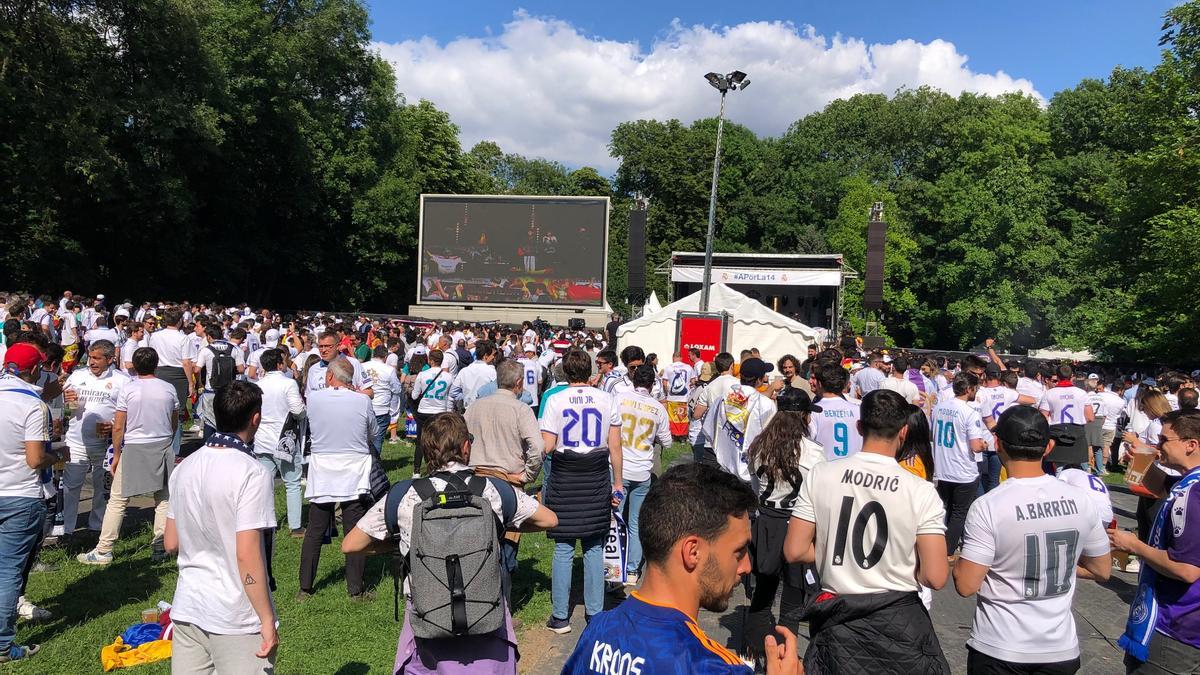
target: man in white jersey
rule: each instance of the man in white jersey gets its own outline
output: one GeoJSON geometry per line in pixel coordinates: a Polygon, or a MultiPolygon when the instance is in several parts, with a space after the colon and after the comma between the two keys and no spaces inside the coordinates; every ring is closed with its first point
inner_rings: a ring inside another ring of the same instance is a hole
{"type": "Polygon", "coordinates": [[[909,404],[920,405],[922,397],[920,391],[915,384],[908,379],[907,371],[909,366],[909,359],[905,356],[899,355],[892,362],[892,372],[880,383],[878,388],[887,389],[901,394],[909,404]]]}
{"type": "Polygon", "coordinates": [[[1046,390],[1037,406],[1051,425],[1061,424],[1082,425],[1094,419],[1094,411],[1088,403],[1088,396],[1086,391],[1074,385],[1072,367],[1064,364],[1057,368],[1057,381],[1054,387],[1046,390]]]}
{"type": "Polygon", "coordinates": [[[824,672],[836,663],[850,673],[866,667],[872,673],[950,673],[930,619],[918,596],[919,585],[939,590],[948,578],[943,505],[932,485],[901,467],[894,458],[906,437],[909,405],[896,391],[876,390],[864,397],[857,429],[863,438],[861,451],[843,460],[815,464],[803,482],[792,513],[783,550],[788,561],[816,564],[822,590],[836,597],[820,599],[805,611],[813,634],[804,660],[808,671],[824,672]],[[861,635],[878,635],[879,640],[861,640],[861,635]]]}
{"type": "Polygon", "coordinates": [[[475,361],[459,371],[450,390],[451,400],[460,401],[464,410],[475,401],[484,385],[497,382],[497,373],[495,365],[496,348],[490,340],[482,340],[476,343],[475,352],[475,361]]]}
{"type": "Polygon", "coordinates": [[[1115,436],[1118,420],[1125,406],[1125,400],[1118,394],[1112,391],[1106,378],[1099,381],[1095,392],[1090,400],[1095,416],[1103,419],[1101,426],[1101,439],[1099,452],[1096,453],[1096,467],[1101,475],[1107,475],[1107,466],[1110,460],[1110,452],[1115,436]]]}
{"type": "Polygon", "coordinates": [[[633,392],[623,392],[614,396],[614,417],[619,417],[621,423],[622,471],[622,486],[628,505],[627,529],[629,545],[626,558],[627,586],[637,586],[642,558],[641,544],[639,538],[639,517],[642,503],[651,486],[651,476],[655,463],[655,441],[664,449],[672,444],[667,411],[661,402],[654,399],[650,393],[656,374],[651,366],[643,365],[633,369],[630,376],[635,388],[633,392]]]}
{"type": "MultiPolygon", "coordinates": [[[[305,395],[327,387],[325,374],[330,361],[337,357],[337,337],[331,332],[326,332],[318,339],[317,347],[320,360],[316,362],[309,368],[305,381],[305,395]]],[[[369,397],[374,397],[373,381],[368,373],[362,368],[362,364],[355,358],[348,359],[354,372],[352,385],[353,389],[369,397]]]]}
{"type": "Polygon", "coordinates": [[[1087,491],[1043,473],[1041,462],[1053,446],[1048,421],[1029,407],[1017,405],[1002,413],[996,426],[999,451],[1010,478],[973,504],[968,515],[961,557],[953,570],[956,590],[964,597],[979,593],[970,639],[967,672],[971,675],[989,675],[995,673],[1021,673],[1070,674],[1080,669],[1079,646],[1071,608],[1076,578],[1107,580],[1111,572],[1110,549],[1099,513],[1087,491]]]}
{"type": "Polygon", "coordinates": [[[970,507],[977,495],[979,480],[978,456],[985,448],[986,431],[979,413],[969,402],[974,399],[978,388],[978,378],[970,372],[961,372],[952,379],[953,398],[940,399],[932,412],[931,427],[934,443],[934,479],[947,514],[947,555],[953,556],[960,541],[964,522],[970,507]]]}
{"type": "Polygon", "coordinates": [[[739,372],[740,382],[729,387],[724,398],[716,404],[715,414],[708,416],[713,425],[705,430],[713,439],[713,448],[718,464],[724,469],[749,484],[752,479],[747,453],[750,446],[771,420],[777,410],[774,399],[759,392],[757,388],[766,384],[767,374],[775,368],[756,357],[743,360],[739,372]]]}
{"type": "Polygon", "coordinates": [[[712,363],[712,370],[717,376],[700,390],[693,405],[692,418],[701,421],[701,442],[698,450],[694,450],[696,461],[702,461],[717,467],[717,462],[713,447],[712,437],[707,431],[716,424],[710,417],[716,414],[716,406],[726,395],[730,387],[739,383],[739,379],[730,373],[735,359],[727,351],[716,354],[712,363]]]}
{"type": "Polygon", "coordinates": [[[1023,367],[1024,375],[1019,377],[1016,389],[1019,395],[1018,403],[1024,405],[1038,406],[1045,393],[1046,388],[1043,381],[1041,366],[1032,362],[1028,362],[1023,367]]]}
{"type": "Polygon", "coordinates": [[[848,372],[836,362],[825,360],[813,366],[810,383],[817,395],[816,404],[822,409],[811,416],[808,436],[822,446],[826,459],[832,461],[852,456],[861,450],[863,441],[859,431],[860,403],[846,399],[842,393],[848,380],[848,372]]]}
{"type": "Polygon", "coordinates": [[[986,493],[998,485],[1002,466],[996,449],[995,438],[991,432],[1001,414],[1009,407],[1015,404],[1018,397],[1016,390],[1002,384],[1003,374],[998,363],[990,362],[985,366],[983,384],[976,393],[976,401],[985,428],[989,431],[985,439],[986,448],[982,454],[982,491],[986,493]]]}
{"type": "Polygon", "coordinates": [[[545,505],[559,515],[559,525],[547,533],[555,543],[551,589],[552,613],[546,628],[560,634],[570,631],[569,603],[575,544],[578,539],[583,551],[585,620],[603,610],[604,598],[603,544],[608,532],[611,508],[624,500],[621,437],[621,419],[610,395],[586,384],[591,372],[591,360],[583,350],[572,350],[563,358],[563,369],[570,386],[548,399],[540,421],[545,453],[553,456],[544,499],[545,505]]]}
{"type": "Polygon", "coordinates": [[[661,377],[662,390],[665,394],[666,405],[670,419],[672,436],[680,438],[686,436],[688,430],[687,403],[695,377],[692,367],[683,362],[681,353],[677,351],[673,355],[673,361],[664,368],[661,377]]]}
{"type": "Polygon", "coordinates": [[[537,411],[539,402],[539,391],[542,380],[542,368],[536,356],[536,347],[532,344],[524,344],[523,349],[523,357],[518,359],[525,371],[523,381],[524,391],[528,392],[532,398],[531,408],[537,411]]]}
{"type": "Polygon", "coordinates": [[[64,533],[70,535],[76,528],[81,489],[90,471],[92,479],[92,504],[87,529],[97,532],[101,529],[106,506],[104,459],[110,440],[118,395],[131,378],[113,365],[115,350],[112,343],[105,340],[99,340],[90,345],[87,368],[75,370],[66,381],[63,392],[64,401],[71,406],[71,415],[67,420],[66,442],[72,458],[65,468],[63,478],[63,501],[64,533]]]}

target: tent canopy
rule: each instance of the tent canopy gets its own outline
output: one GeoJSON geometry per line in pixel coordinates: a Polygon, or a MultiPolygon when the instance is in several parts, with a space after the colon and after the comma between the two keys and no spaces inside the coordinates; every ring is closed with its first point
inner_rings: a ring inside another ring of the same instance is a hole
{"type": "MultiPolygon", "coordinates": [[[[817,341],[817,334],[812,328],[776,312],[757,301],[723,284],[710,285],[709,310],[713,312],[726,311],[730,316],[728,351],[736,356],[743,349],[758,348],[766,361],[774,362],[786,354],[792,354],[802,358],[807,346],[817,341]]],[[[620,327],[617,333],[618,350],[635,343],[649,353],[656,353],[663,364],[669,359],[675,348],[677,317],[679,311],[700,311],[700,291],[663,307],[660,311],[645,315],[620,327]]]]}
{"type": "Polygon", "coordinates": [[[648,316],[661,311],[663,307],[657,295],[656,291],[652,291],[651,295],[642,309],[641,316],[648,316]]]}

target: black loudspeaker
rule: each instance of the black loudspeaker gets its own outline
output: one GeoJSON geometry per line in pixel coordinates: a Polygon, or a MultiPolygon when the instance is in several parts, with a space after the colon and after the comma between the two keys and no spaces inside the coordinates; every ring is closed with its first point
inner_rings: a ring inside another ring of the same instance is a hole
{"type": "Polygon", "coordinates": [[[862,339],[863,348],[869,351],[882,350],[885,346],[885,338],[881,336],[863,336],[862,339]]]}
{"type": "Polygon", "coordinates": [[[568,329],[577,331],[585,329],[585,320],[581,318],[569,318],[568,321],[568,329]]]}
{"type": "Polygon", "coordinates": [[[629,300],[633,304],[641,304],[646,296],[646,236],[647,210],[636,208],[630,211],[628,226],[628,263],[627,267],[628,293],[629,300]]]}
{"type": "Polygon", "coordinates": [[[867,234],[867,245],[863,308],[867,310],[881,310],[883,306],[883,287],[885,279],[884,264],[887,223],[874,221],[868,223],[867,234]]]}

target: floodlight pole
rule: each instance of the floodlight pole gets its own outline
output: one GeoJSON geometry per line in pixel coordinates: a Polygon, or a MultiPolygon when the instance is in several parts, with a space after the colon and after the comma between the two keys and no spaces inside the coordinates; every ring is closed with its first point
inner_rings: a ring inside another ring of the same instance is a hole
{"type": "Polygon", "coordinates": [[[721,153],[721,145],[723,130],[723,120],[727,88],[720,88],[721,97],[713,172],[708,219],[700,305],[700,312],[707,312],[709,308],[709,289],[711,282],[711,274],[715,225],[715,212],[717,200],[717,192],[721,153]]]}

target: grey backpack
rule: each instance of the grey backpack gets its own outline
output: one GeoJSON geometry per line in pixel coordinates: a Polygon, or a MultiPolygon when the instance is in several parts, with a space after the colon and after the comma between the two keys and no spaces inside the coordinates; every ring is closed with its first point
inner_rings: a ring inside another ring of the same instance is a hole
{"type": "MultiPolygon", "coordinates": [[[[410,593],[409,620],[413,633],[418,638],[435,639],[488,634],[500,629],[505,623],[500,544],[504,523],[511,519],[515,511],[516,499],[512,486],[498,481],[491,481],[501,495],[503,514],[497,515],[482,494],[489,479],[464,472],[434,474],[448,483],[440,493],[427,477],[410,481],[422,501],[414,507],[409,552],[400,567],[407,572],[410,593]]],[[[396,507],[407,491],[409,481],[392,487],[385,508],[385,519],[389,535],[396,537],[396,507]]],[[[398,586],[402,572],[396,576],[398,586]]]]}

